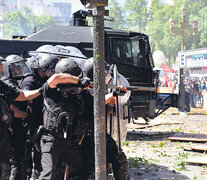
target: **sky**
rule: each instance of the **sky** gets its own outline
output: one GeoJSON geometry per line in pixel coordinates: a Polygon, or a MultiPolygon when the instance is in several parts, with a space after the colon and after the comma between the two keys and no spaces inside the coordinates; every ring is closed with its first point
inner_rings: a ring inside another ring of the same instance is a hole
{"type": "MultiPolygon", "coordinates": [[[[48,3],[51,2],[55,1],[58,2],[56,1],[61,2],[65,2],[72,3],[72,13],[77,11],[81,9],[85,9],[83,5],[81,4],[80,0],[43,0],[48,3]]],[[[123,6],[126,0],[117,0],[118,3],[122,6],[123,6]]]]}
{"type": "MultiPolygon", "coordinates": [[[[56,1],[61,2],[65,2],[72,3],[72,13],[73,13],[81,9],[85,9],[83,5],[81,4],[80,0],[43,0],[46,2],[50,2],[54,1],[58,2],[56,1]]],[[[122,7],[126,1],[127,0],[117,0],[118,4],[119,3],[122,7]]],[[[162,0],[165,1],[167,3],[172,4],[173,2],[173,0],[162,0]]],[[[151,1],[151,0],[148,0],[150,5],[151,1]]]]}

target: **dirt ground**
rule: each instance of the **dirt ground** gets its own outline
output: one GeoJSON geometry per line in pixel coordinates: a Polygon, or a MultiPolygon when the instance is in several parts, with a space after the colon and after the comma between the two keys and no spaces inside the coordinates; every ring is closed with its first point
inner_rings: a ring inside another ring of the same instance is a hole
{"type": "Polygon", "coordinates": [[[183,113],[178,113],[177,110],[172,108],[168,110],[163,114],[150,122],[150,124],[154,124],[154,126],[141,129],[138,128],[145,122],[141,119],[135,120],[134,123],[130,123],[128,127],[128,131],[127,138],[122,148],[127,155],[129,161],[131,180],[144,180],[148,179],[153,180],[166,179],[180,179],[184,180],[188,179],[193,180],[207,180],[207,156],[206,151],[193,151],[185,148],[182,146],[190,146],[194,145],[199,146],[205,146],[207,149],[207,142],[202,143],[174,141],[171,141],[166,138],[174,136],[185,137],[203,138],[207,139],[207,115],[205,110],[198,108],[192,109],[190,113],[187,114],[183,113]],[[201,157],[205,160],[206,165],[204,164],[198,164],[186,163],[185,161],[191,158],[194,158],[201,157]]]}

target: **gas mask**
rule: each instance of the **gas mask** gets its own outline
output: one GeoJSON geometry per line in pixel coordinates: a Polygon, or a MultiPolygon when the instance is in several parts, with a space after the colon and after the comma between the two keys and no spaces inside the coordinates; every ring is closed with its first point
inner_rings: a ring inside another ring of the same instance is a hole
{"type": "Polygon", "coordinates": [[[73,95],[77,95],[81,93],[82,93],[83,90],[84,89],[76,85],[72,84],[60,84],[58,85],[57,86],[58,91],[60,91],[64,94],[67,94],[68,93],[73,95]]]}

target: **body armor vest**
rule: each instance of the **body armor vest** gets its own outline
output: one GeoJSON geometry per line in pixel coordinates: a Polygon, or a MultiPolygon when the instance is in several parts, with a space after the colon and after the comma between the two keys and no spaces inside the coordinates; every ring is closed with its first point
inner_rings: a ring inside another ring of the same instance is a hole
{"type": "Polygon", "coordinates": [[[65,132],[67,137],[71,137],[75,135],[83,135],[83,133],[87,131],[88,123],[86,119],[84,117],[84,99],[82,93],[78,95],[72,95],[68,93],[60,93],[59,100],[55,103],[57,104],[50,105],[50,99],[44,99],[44,106],[45,104],[44,111],[44,128],[53,132],[60,134],[61,137],[65,132]]]}

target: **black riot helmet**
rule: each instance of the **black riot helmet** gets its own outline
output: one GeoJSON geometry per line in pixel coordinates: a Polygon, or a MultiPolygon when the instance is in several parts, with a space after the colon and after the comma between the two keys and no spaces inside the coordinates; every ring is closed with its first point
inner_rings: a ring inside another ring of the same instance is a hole
{"type": "Polygon", "coordinates": [[[32,72],[26,61],[27,60],[22,57],[18,55],[12,54],[14,55],[10,55],[6,57],[6,61],[5,65],[8,70],[9,74],[9,77],[12,78],[22,78],[22,77],[32,73],[32,72]]]}
{"type": "Polygon", "coordinates": [[[81,69],[74,59],[70,57],[68,58],[64,58],[62,59],[56,64],[55,69],[55,73],[59,74],[60,73],[66,73],[70,74],[74,76],[81,77],[83,76],[83,73],[81,69]]]}
{"type": "Polygon", "coordinates": [[[87,59],[84,64],[83,63],[82,69],[84,76],[85,76],[91,79],[92,81],[93,79],[93,62],[94,62],[93,58],[89,58],[91,59],[87,59]]]}
{"type": "MultiPolygon", "coordinates": [[[[83,73],[81,69],[74,59],[70,57],[71,58],[64,58],[62,59],[56,64],[55,71],[56,74],[63,73],[67,73],[71,75],[76,76],[80,78],[84,77],[83,76],[83,73]]],[[[76,85],[74,85],[74,86],[64,90],[66,91],[64,92],[67,92],[74,95],[80,94],[83,90],[84,89],[76,85]]]]}
{"type": "Polygon", "coordinates": [[[30,68],[35,69],[39,69],[40,68],[39,65],[38,60],[34,57],[33,56],[25,59],[27,59],[27,62],[30,67],[30,68]]]}
{"type": "MultiPolygon", "coordinates": [[[[82,69],[84,76],[90,78],[92,81],[93,79],[93,67],[94,59],[92,58],[88,58],[90,59],[87,59],[84,63],[82,67],[82,69]]],[[[107,72],[110,66],[109,64],[105,63],[105,69],[107,72]]]]}
{"type": "Polygon", "coordinates": [[[43,56],[41,56],[43,57],[39,59],[39,66],[46,75],[47,77],[51,77],[55,72],[55,67],[58,61],[59,61],[58,57],[54,55],[47,54],[43,56]]]}

